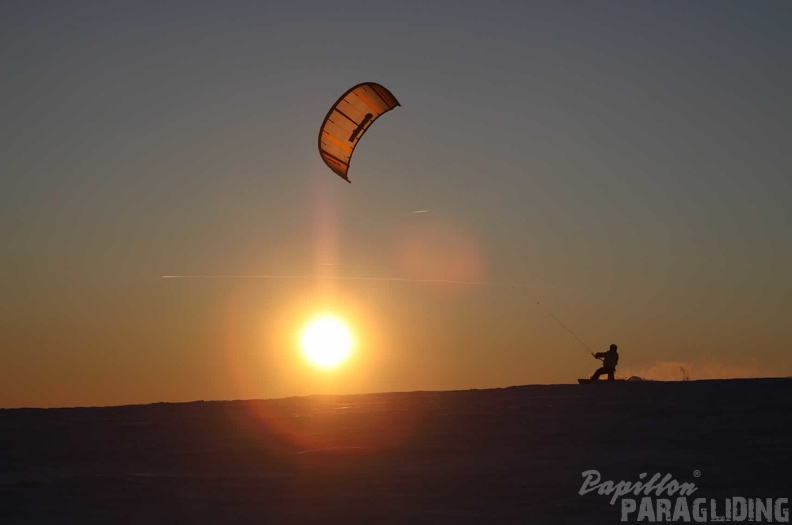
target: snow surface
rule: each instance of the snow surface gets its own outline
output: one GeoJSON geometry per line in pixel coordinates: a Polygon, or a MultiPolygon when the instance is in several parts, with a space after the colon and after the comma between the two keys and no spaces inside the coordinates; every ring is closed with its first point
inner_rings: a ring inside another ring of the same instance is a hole
{"type": "Polygon", "coordinates": [[[679,382],[626,382],[599,389],[576,385],[523,386],[485,390],[306,397],[268,400],[187,403],[95,408],[0,410],[0,523],[88,523],[175,524],[284,523],[409,524],[510,523],[619,523],[619,507],[596,493],[578,495],[585,470],[598,469],[605,480],[637,480],[640,473],[670,473],[681,482],[694,481],[698,487],[696,497],[790,497],[788,475],[792,470],[792,379],[759,379],[679,382]]]}

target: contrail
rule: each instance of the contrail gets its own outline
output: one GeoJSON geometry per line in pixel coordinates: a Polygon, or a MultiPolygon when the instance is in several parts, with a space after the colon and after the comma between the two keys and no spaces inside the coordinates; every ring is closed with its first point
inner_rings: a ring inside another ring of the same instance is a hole
{"type": "Polygon", "coordinates": [[[488,281],[470,281],[443,279],[415,279],[396,277],[387,277],[365,276],[356,277],[344,276],[288,275],[239,275],[223,274],[219,275],[203,274],[201,275],[162,275],[161,278],[166,279],[269,279],[273,280],[306,279],[354,280],[361,281],[382,281],[397,282],[453,284],[473,286],[488,286],[503,287],[526,288],[533,288],[536,286],[519,283],[496,282],[488,281]]]}

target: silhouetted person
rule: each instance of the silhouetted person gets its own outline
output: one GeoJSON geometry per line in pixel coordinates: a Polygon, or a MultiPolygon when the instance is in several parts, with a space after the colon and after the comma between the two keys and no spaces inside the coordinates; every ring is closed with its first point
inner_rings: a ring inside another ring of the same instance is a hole
{"type": "Polygon", "coordinates": [[[600,375],[607,374],[608,376],[608,380],[613,382],[616,365],[618,364],[619,356],[617,350],[617,345],[611,343],[609,350],[606,352],[600,352],[591,355],[598,359],[602,359],[603,363],[602,367],[595,371],[591,378],[593,380],[599,380],[600,375]]]}

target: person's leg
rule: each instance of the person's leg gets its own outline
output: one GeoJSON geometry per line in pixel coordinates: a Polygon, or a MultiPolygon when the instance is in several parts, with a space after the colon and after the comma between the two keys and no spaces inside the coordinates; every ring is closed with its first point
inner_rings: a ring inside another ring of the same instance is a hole
{"type": "Polygon", "coordinates": [[[615,377],[614,379],[615,370],[614,369],[610,369],[609,371],[608,369],[608,381],[614,381],[615,377]]]}
{"type": "Polygon", "coordinates": [[[595,380],[599,380],[599,377],[603,374],[607,373],[607,369],[604,367],[600,367],[602,368],[597,369],[594,373],[590,378],[590,379],[595,380]]]}

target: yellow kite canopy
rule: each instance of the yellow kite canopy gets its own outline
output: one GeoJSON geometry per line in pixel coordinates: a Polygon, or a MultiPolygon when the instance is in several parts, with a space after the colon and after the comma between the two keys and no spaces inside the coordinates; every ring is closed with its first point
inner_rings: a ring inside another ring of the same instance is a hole
{"type": "Polygon", "coordinates": [[[367,82],[356,85],[343,94],[332,107],[323,121],[319,135],[319,152],[326,165],[334,172],[349,182],[347,175],[352,154],[359,140],[373,122],[381,115],[400,105],[398,101],[389,90],[378,84],[371,82],[367,82]]]}

